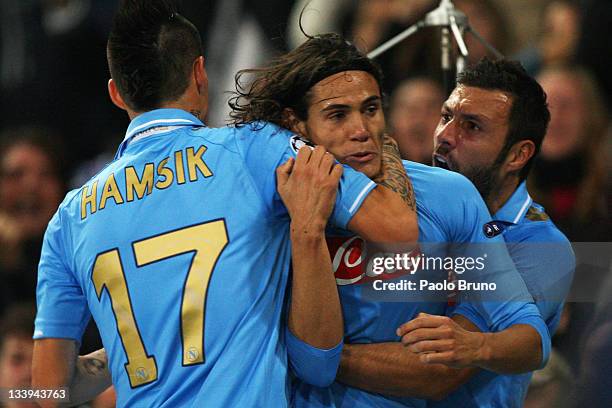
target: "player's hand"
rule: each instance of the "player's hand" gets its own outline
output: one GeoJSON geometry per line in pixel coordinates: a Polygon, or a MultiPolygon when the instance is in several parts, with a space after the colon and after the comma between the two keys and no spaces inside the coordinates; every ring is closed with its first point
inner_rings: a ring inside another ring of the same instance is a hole
{"type": "Polygon", "coordinates": [[[418,354],[421,362],[433,364],[444,364],[456,368],[462,368],[476,365],[482,358],[485,339],[483,333],[466,330],[450,318],[445,316],[430,315],[425,313],[420,313],[416,318],[404,324],[397,329],[397,335],[402,337],[401,342],[410,350],[418,354]]]}
{"type": "Polygon", "coordinates": [[[292,228],[298,228],[302,230],[319,232],[324,230],[334,206],[337,188],[342,172],[342,166],[336,163],[334,157],[321,146],[317,146],[315,149],[305,148],[300,149],[295,160],[291,159],[277,169],[277,182],[279,194],[288,210],[292,220],[292,228]]]}

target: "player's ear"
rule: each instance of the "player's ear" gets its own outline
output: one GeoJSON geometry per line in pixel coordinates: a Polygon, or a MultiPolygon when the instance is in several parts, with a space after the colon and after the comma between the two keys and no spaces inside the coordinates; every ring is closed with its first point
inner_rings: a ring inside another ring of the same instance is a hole
{"type": "Polygon", "coordinates": [[[521,140],[513,145],[508,154],[506,161],[506,168],[508,172],[516,172],[520,171],[535,154],[535,145],[533,141],[529,140],[521,140]]]}
{"type": "Polygon", "coordinates": [[[111,101],[118,107],[123,110],[128,110],[127,104],[124,101],[117,88],[117,86],[113,79],[111,78],[108,82],[108,90],[111,101]]]}
{"type": "Polygon", "coordinates": [[[198,93],[200,94],[204,92],[208,93],[208,81],[207,74],[205,68],[205,62],[203,56],[199,56],[193,63],[193,74],[196,84],[198,93]]]}
{"type": "Polygon", "coordinates": [[[295,113],[294,109],[288,108],[283,109],[283,116],[282,123],[284,127],[301,136],[307,138],[308,136],[306,130],[306,126],[305,121],[300,120],[295,113]]]}

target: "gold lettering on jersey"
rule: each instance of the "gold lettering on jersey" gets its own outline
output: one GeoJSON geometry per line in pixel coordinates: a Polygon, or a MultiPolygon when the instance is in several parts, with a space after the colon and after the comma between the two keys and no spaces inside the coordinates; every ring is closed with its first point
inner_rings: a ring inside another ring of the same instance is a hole
{"type": "Polygon", "coordinates": [[[202,146],[194,153],[194,148],[187,148],[187,159],[189,175],[189,180],[193,182],[197,180],[197,170],[199,170],[205,178],[212,176],[212,173],[208,167],[202,159],[202,156],[206,150],[206,146],[202,146]]]}
{"type": "Polygon", "coordinates": [[[183,184],[186,182],[185,178],[185,174],[183,160],[183,153],[182,151],[178,151],[174,153],[175,159],[175,166],[177,181],[178,184],[183,184]]]}
{"type": "Polygon", "coordinates": [[[159,179],[155,185],[156,188],[162,190],[169,187],[172,183],[174,179],[174,175],[171,169],[166,166],[170,158],[166,158],[159,163],[157,167],[157,174],[159,179]]]}
{"type": "Polygon", "coordinates": [[[133,166],[126,167],[125,172],[127,196],[127,201],[130,202],[134,200],[134,190],[138,199],[142,199],[145,194],[148,195],[152,192],[154,180],[154,163],[147,163],[144,167],[142,177],[138,177],[136,170],[133,166]]]}
{"type": "Polygon", "coordinates": [[[109,198],[113,198],[116,204],[122,204],[124,201],[122,197],[116,182],[115,178],[114,173],[111,173],[104,184],[103,191],[100,201],[99,207],[100,211],[106,207],[106,203],[109,198]]]}
{"type": "Polygon", "coordinates": [[[81,219],[85,219],[87,215],[87,205],[90,204],[90,214],[94,214],[97,210],[96,206],[97,190],[97,186],[98,182],[96,179],[92,184],[91,190],[88,195],[89,188],[86,184],[81,191],[81,219]]]}
{"type": "Polygon", "coordinates": [[[191,147],[184,150],[175,151],[170,157],[166,157],[155,163],[147,163],[138,167],[128,165],[124,170],[125,183],[120,183],[121,187],[125,186],[125,190],[118,185],[117,179],[120,175],[116,173],[110,173],[104,182],[101,194],[98,199],[98,184],[103,181],[97,178],[90,184],[84,186],[81,191],[81,220],[107,207],[107,200],[111,199],[118,205],[144,199],[158,190],[164,190],[175,184],[179,185],[208,178],[214,175],[210,168],[205,161],[203,157],[207,150],[206,146],[202,145],[197,148],[191,147]],[[185,169],[187,165],[187,174],[185,169]]]}

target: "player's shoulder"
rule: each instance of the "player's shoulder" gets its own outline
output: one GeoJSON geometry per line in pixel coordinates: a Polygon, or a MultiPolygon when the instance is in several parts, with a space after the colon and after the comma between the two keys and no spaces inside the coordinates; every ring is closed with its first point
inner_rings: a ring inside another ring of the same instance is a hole
{"type": "Polygon", "coordinates": [[[229,129],[233,129],[236,135],[236,137],[247,140],[261,140],[286,141],[286,137],[293,135],[292,132],[273,123],[264,121],[257,121],[244,124],[228,126],[229,129]]]}
{"type": "Polygon", "coordinates": [[[232,152],[237,152],[236,135],[236,128],[229,126],[210,128],[209,127],[183,128],[183,135],[186,136],[182,139],[184,144],[188,145],[193,144],[194,139],[200,139],[206,146],[215,145],[232,152]]]}
{"type": "Polygon", "coordinates": [[[403,160],[403,163],[409,177],[413,183],[415,190],[426,196],[435,195],[436,198],[451,198],[455,201],[462,198],[469,200],[480,195],[475,187],[466,177],[459,173],[436,167],[410,161],[403,160]]]}
{"type": "Polygon", "coordinates": [[[535,202],[531,204],[522,220],[517,226],[516,230],[520,231],[523,230],[524,237],[523,241],[538,242],[570,243],[565,235],[554,223],[546,213],[544,208],[535,202]]]}
{"type": "Polygon", "coordinates": [[[236,144],[241,155],[249,160],[265,160],[266,157],[276,163],[280,157],[292,149],[294,154],[302,145],[311,143],[296,135],[290,131],[270,122],[258,121],[234,127],[236,144]]]}

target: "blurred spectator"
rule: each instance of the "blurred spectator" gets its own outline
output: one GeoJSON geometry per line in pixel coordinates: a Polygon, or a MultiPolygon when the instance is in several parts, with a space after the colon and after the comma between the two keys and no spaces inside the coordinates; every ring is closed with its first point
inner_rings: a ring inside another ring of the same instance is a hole
{"type": "Polygon", "coordinates": [[[523,408],[562,408],[571,406],[567,397],[568,391],[571,388],[574,378],[568,364],[560,354],[553,349],[547,364],[543,369],[535,371],[531,380],[523,408]]]}
{"type": "MultiPolygon", "coordinates": [[[[293,0],[261,0],[257,2],[250,2],[243,0],[216,0],[215,14],[209,21],[210,26],[206,31],[209,37],[205,39],[207,70],[209,78],[209,111],[205,122],[209,126],[221,126],[227,124],[230,109],[227,102],[230,96],[229,91],[234,90],[234,76],[237,71],[244,68],[262,64],[279,51],[285,52],[285,41],[278,41],[286,31],[286,23],[294,2],[293,0]]],[[[194,0],[187,3],[199,3],[194,0]]]]}
{"type": "MultiPolygon", "coordinates": [[[[305,38],[298,26],[299,15],[304,6],[308,4],[303,16],[302,24],[306,32],[311,35],[332,31],[340,33],[352,39],[357,46],[368,53],[387,40],[402,32],[410,26],[424,18],[425,14],[438,6],[441,0],[343,0],[336,2],[325,2],[321,0],[301,0],[296,3],[289,22],[291,46],[295,47],[305,38]]],[[[428,27],[421,30],[377,58],[385,75],[383,90],[388,93],[401,81],[410,77],[421,75],[441,78],[440,59],[440,29],[428,27]]],[[[475,30],[502,53],[507,53],[513,37],[511,30],[494,0],[454,0],[455,6],[466,14],[475,30]]],[[[472,35],[466,34],[465,38],[470,52],[469,62],[475,62],[488,52],[472,35]]]]}
{"type": "Polygon", "coordinates": [[[584,346],[581,357],[580,375],[577,382],[575,397],[575,407],[612,407],[612,376],[610,372],[612,365],[612,301],[609,296],[612,291],[612,263],[609,269],[607,281],[602,284],[599,299],[596,305],[595,317],[586,331],[584,346]]]}
{"type": "Polygon", "coordinates": [[[610,29],[612,26],[612,1],[608,0],[584,0],[581,36],[578,43],[576,61],[582,65],[587,67],[592,71],[601,87],[603,96],[606,98],[608,109],[612,109],[612,77],[610,74],[610,67],[612,64],[612,41],[610,41],[610,29]]]}
{"type": "Polygon", "coordinates": [[[592,78],[585,70],[574,67],[548,68],[537,77],[547,94],[551,113],[551,121],[538,158],[533,169],[531,182],[534,198],[547,208],[549,214],[559,228],[573,241],[607,241],[611,239],[609,225],[610,210],[609,205],[610,191],[606,174],[607,152],[605,148],[605,138],[610,119],[592,78]]]}
{"type": "Polygon", "coordinates": [[[537,42],[520,52],[517,57],[523,64],[528,72],[535,76],[544,66],[566,64],[573,62],[581,32],[581,11],[577,0],[553,0],[543,10],[541,31],[537,42]]]}
{"type": "Polygon", "coordinates": [[[401,82],[393,93],[390,107],[389,122],[391,134],[398,142],[401,155],[403,159],[409,160],[426,164],[431,164],[433,148],[433,141],[432,137],[440,117],[440,110],[445,98],[442,87],[438,82],[426,77],[418,77],[401,82]]]}
{"type": "MultiPolygon", "coordinates": [[[[16,304],[6,311],[0,322],[0,387],[4,389],[29,389],[31,382],[31,369],[33,346],[32,336],[34,329],[35,306],[30,303],[16,304]]],[[[0,406],[8,408],[17,407],[25,408],[30,407],[35,408],[39,406],[33,402],[18,402],[6,400],[0,402],[0,406]]]]}
{"type": "Polygon", "coordinates": [[[2,281],[0,292],[0,310],[13,300],[34,299],[36,282],[36,274],[43,234],[47,224],[61,201],[64,190],[60,173],[58,157],[50,141],[49,135],[44,130],[36,128],[21,128],[4,131],[0,138],[2,142],[0,150],[0,274],[2,281]]]}
{"type": "MultiPolygon", "coordinates": [[[[608,157],[605,140],[610,118],[601,99],[598,89],[589,73],[583,69],[573,66],[558,66],[544,69],[537,79],[547,93],[551,116],[551,121],[538,158],[534,164],[529,182],[534,199],[546,207],[549,215],[571,241],[610,241],[610,187],[606,172],[608,157]]],[[[594,304],[587,302],[568,302],[567,307],[571,316],[566,332],[557,336],[555,344],[575,372],[579,371],[580,347],[587,332],[587,326],[594,313],[594,304]]],[[[582,262],[577,265],[574,282],[569,298],[576,297],[582,301],[581,293],[595,293],[601,287],[603,275],[600,270],[582,262]]]]}
{"type": "Polygon", "coordinates": [[[0,105],[4,128],[33,124],[54,129],[56,138],[66,146],[66,162],[68,167],[76,166],[82,161],[92,157],[105,147],[107,135],[118,134],[120,138],[128,120],[110,103],[107,93],[108,70],[106,64],[106,39],[116,0],[34,0],[20,1],[0,0],[0,105]]]}
{"type": "MultiPolygon", "coordinates": [[[[513,41],[513,34],[507,21],[504,15],[494,0],[454,0],[453,2],[457,9],[465,13],[472,28],[491,45],[503,54],[507,54],[513,41]]],[[[468,63],[475,63],[485,56],[490,56],[486,48],[472,35],[468,33],[465,38],[469,53],[468,63]]]]}

